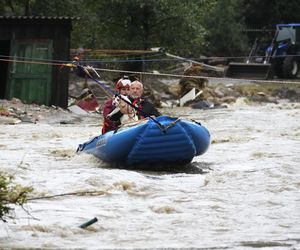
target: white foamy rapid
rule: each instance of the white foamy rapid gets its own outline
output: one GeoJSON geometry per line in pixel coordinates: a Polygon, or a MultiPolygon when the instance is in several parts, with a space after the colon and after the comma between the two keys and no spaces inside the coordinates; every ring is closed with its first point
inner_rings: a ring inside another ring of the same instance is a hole
{"type": "Polygon", "coordinates": [[[240,249],[300,249],[300,151],[300,104],[290,104],[248,105],[240,103],[227,109],[203,110],[194,110],[187,108],[178,108],[161,112],[197,120],[210,130],[213,142],[205,154],[194,159],[193,168],[201,168],[204,173],[187,168],[173,172],[150,172],[111,168],[91,155],[76,155],[77,146],[100,132],[100,119],[96,116],[74,120],[74,124],[61,124],[58,119],[35,124],[0,125],[0,147],[1,151],[0,168],[14,175],[16,182],[35,188],[30,198],[41,198],[29,200],[23,209],[19,207],[15,210],[16,219],[10,220],[6,223],[0,222],[0,248],[49,248],[53,249],[80,248],[86,249],[117,248],[183,248],[240,249]],[[94,217],[98,217],[98,222],[84,229],[78,227],[94,217]],[[61,195],[53,198],[48,196],[61,195]]]}

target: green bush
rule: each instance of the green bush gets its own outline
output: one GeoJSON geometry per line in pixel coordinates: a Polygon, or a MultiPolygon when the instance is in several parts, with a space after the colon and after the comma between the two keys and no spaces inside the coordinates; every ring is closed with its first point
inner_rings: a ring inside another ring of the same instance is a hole
{"type": "Polygon", "coordinates": [[[34,190],[30,187],[24,187],[20,185],[13,182],[13,176],[7,174],[2,172],[0,172],[0,219],[5,222],[6,222],[6,217],[10,215],[13,210],[13,205],[17,205],[21,206],[27,202],[27,195],[34,190]]]}

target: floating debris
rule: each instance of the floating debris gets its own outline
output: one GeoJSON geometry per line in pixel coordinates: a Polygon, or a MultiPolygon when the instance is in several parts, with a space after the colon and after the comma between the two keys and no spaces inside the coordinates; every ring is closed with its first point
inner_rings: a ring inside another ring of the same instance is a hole
{"type": "Polygon", "coordinates": [[[89,226],[97,222],[98,220],[95,216],[94,218],[84,223],[79,226],[80,228],[84,229],[89,226]]]}

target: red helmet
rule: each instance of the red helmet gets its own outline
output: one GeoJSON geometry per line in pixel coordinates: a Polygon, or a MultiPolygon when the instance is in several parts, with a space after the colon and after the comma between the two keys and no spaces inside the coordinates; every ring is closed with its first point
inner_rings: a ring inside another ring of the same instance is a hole
{"type": "Polygon", "coordinates": [[[118,80],[116,84],[116,89],[119,90],[123,88],[128,88],[129,90],[129,88],[131,84],[131,83],[130,79],[126,76],[124,76],[124,77],[118,80]]]}

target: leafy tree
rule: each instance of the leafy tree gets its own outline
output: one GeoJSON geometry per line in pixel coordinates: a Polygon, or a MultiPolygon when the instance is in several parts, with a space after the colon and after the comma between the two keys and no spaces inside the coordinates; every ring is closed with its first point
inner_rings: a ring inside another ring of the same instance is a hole
{"type": "Polygon", "coordinates": [[[253,34],[244,32],[250,28],[261,28],[279,23],[300,22],[300,6],[297,0],[275,0],[189,0],[185,1],[179,0],[103,0],[99,1],[89,0],[67,0],[63,1],[53,0],[0,0],[0,15],[29,15],[62,16],[72,16],[81,17],[80,21],[73,21],[72,48],[81,47],[95,49],[148,49],[152,47],[161,47],[175,54],[194,57],[204,54],[215,56],[236,55],[243,54],[249,50],[250,42],[253,38],[253,34]]]}
{"type": "Polygon", "coordinates": [[[74,16],[81,15],[81,12],[85,11],[82,7],[84,3],[84,0],[66,0],[62,1],[58,0],[34,0],[36,1],[32,1],[31,7],[31,11],[32,15],[41,16],[39,15],[50,16],[74,16]]]}
{"type": "Polygon", "coordinates": [[[245,29],[244,18],[239,11],[243,6],[241,6],[241,1],[237,0],[221,0],[217,1],[212,1],[210,8],[206,11],[206,16],[203,20],[203,24],[207,32],[206,38],[208,42],[207,45],[207,51],[210,55],[219,56],[230,56],[239,54],[243,54],[247,49],[247,39],[246,34],[242,32],[245,29]]]}
{"type": "Polygon", "coordinates": [[[263,0],[265,1],[257,0],[243,0],[244,7],[241,11],[245,16],[245,22],[248,27],[262,28],[268,26],[275,27],[276,24],[285,23],[300,23],[300,18],[299,14],[300,10],[300,5],[298,0],[288,0],[290,1],[279,0],[275,1],[271,0],[263,0]]]}
{"type": "MultiPolygon", "coordinates": [[[[84,42],[83,47],[98,47],[108,49],[148,49],[152,47],[162,47],[168,50],[179,52],[179,54],[191,54],[194,47],[201,44],[202,35],[199,25],[199,15],[201,8],[207,2],[192,0],[186,2],[177,0],[159,0],[155,1],[139,0],[103,0],[95,3],[94,1],[85,1],[87,12],[92,14],[88,17],[89,21],[85,20],[86,16],[82,18],[83,22],[88,21],[84,25],[85,29],[91,31],[92,36],[89,40],[78,39],[73,43],[84,42]],[[89,6],[93,6],[94,13],[93,13],[89,6]]],[[[80,30],[83,27],[78,25],[80,30]]]]}
{"type": "Polygon", "coordinates": [[[25,15],[26,11],[26,7],[28,7],[30,2],[30,0],[23,1],[21,0],[0,0],[0,14],[5,15],[25,15]]]}

